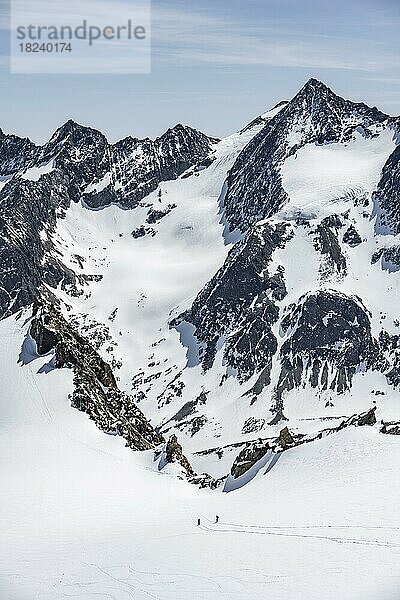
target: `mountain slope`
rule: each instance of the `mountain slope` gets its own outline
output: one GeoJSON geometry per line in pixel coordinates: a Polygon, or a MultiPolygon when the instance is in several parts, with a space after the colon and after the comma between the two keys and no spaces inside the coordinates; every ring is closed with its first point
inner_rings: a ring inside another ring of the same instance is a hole
{"type": "Polygon", "coordinates": [[[191,128],[178,125],[154,141],[126,139],[112,147],[100,132],[77,124],[70,120],[55,133],[47,144],[35,148],[29,141],[0,134],[0,156],[4,183],[0,188],[1,218],[1,235],[0,256],[2,266],[0,304],[0,316],[11,314],[34,300],[40,287],[44,284],[56,287],[60,284],[77,295],[77,285],[85,282],[85,276],[79,279],[73,269],[66,268],[53,244],[52,238],[57,221],[74,202],[82,202],[89,207],[99,209],[114,203],[126,208],[132,208],[164,179],[175,179],[189,167],[204,161],[210,161],[215,140],[191,128]]]}
{"type": "Polygon", "coordinates": [[[351,140],[357,130],[366,138],[374,136],[391,123],[391,119],[376,109],[372,109],[364,104],[350,102],[339,97],[326,86],[315,79],[310,79],[294,98],[288,103],[268,122],[266,126],[252,141],[238,159],[229,174],[225,202],[225,210],[231,228],[244,231],[256,221],[273,215],[288,201],[289,195],[282,185],[280,174],[280,167],[283,162],[307,144],[318,144],[344,143],[351,140]]]}
{"type": "MultiPolygon", "coordinates": [[[[100,132],[67,121],[42,148],[14,141],[8,154],[12,164],[17,146],[28,153],[19,172],[8,171],[2,190],[3,252],[2,303],[5,316],[38,298],[53,305],[78,338],[87,340],[100,360],[110,365],[119,393],[132,396],[154,428],[151,437],[176,435],[191,464],[215,477],[226,476],[241,447],[257,439],[276,439],[286,424],[294,436],[311,436],[331,426],[376,407],[379,421],[398,423],[399,337],[396,218],[398,120],[365,105],[342,99],[322,83],[311,79],[290,102],[283,102],[221,142],[180,124],[153,141],[128,138],[111,146],[100,132]],[[219,453],[225,453],[232,462],[221,471],[219,453]],[[11,221],[15,205],[19,205],[16,222],[11,221]]],[[[121,433],[117,413],[125,410],[122,403],[96,417],[96,399],[74,403],[90,414],[102,429],[121,433]]]]}
{"type": "Polygon", "coordinates": [[[54,370],[47,374],[38,372],[48,359],[42,358],[22,368],[14,362],[26,332],[25,315],[16,321],[14,316],[0,322],[1,395],[0,454],[1,472],[6,483],[1,496],[0,595],[11,600],[23,600],[37,596],[44,600],[71,595],[80,600],[96,597],[187,600],[190,596],[209,600],[251,597],[255,599],[284,595],[288,600],[302,598],[335,600],[338,596],[344,600],[385,598],[391,600],[397,599],[398,548],[400,523],[394,510],[399,482],[400,437],[382,435],[369,427],[343,431],[337,435],[287,451],[266,475],[262,468],[252,484],[228,494],[200,490],[176,478],[175,470],[155,472],[152,452],[134,453],[126,449],[118,436],[105,436],[93,423],[69,407],[65,397],[73,391],[72,374],[68,369],[54,370]],[[216,513],[221,517],[218,526],[214,524],[216,513]],[[195,526],[201,516],[202,527],[195,526]]]}
{"type": "MultiPolygon", "coordinates": [[[[397,308],[398,280],[394,268],[382,270],[390,257],[396,262],[395,239],[377,234],[375,222],[377,191],[387,179],[385,163],[394,155],[398,136],[397,121],[367,107],[342,100],[321,84],[311,81],[256,135],[239,156],[229,174],[225,216],[230,224],[229,185],[237,170],[245,194],[250,193],[252,211],[258,201],[247,184],[247,174],[253,185],[252,159],[273,161],[286,199],[271,218],[251,225],[253,217],[246,215],[247,232],[231,251],[224,265],[198,295],[190,309],[171,321],[188,347],[190,358],[178,381],[182,397],[173,403],[165,421],[169,433],[173,424],[188,447],[199,450],[210,434],[219,438],[222,446],[253,435],[277,435],[276,426],[287,418],[292,430],[303,434],[312,423],[304,424],[304,417],[312,418],[316,430],[326,418],[339,425],[339,418],[377,403],[383,419],[397,419],[398,312],[397,308]],[[298,132],[297,141],[286,158],[264,144],[274,130],[290,131],[285,116],[290,115],[290,123],[298,132]],[[190,415],[175,421],[169,420],[180,408],[197,397],[203,389],[207,402],[193,405],[190,415]],[[385,339],[394,340],[390,351],[385,339]]],[[[398,180],[393,169],[387,198],[397,191],[398,180]]],[[[246,197],[236,198],[232,206],[239,211],[246,205],[246,197]]],[[[263,209],[269,210],[267,195],[263,200],[263,209]]],[[[264,172],[263,181],[269,186],[270,180],[264,172]]]]}
{"type": "MultiPolygon", "coordinates": [[[[38,298],[55,305],[72,332],[89,342],[100,359],[110,364],[121,393],[132,394],[148,418],[166,436],[176,433],[191,461],[199,460],[191,452],[277,436],[285,421],[297,436],[322,430],[326,419],[338,427],[343,419],[377,405],[379,417],[386,422],[399,421],[396,399],[399,376],[398,256],[396,218],[398,121],[369,106],[342,99],[320,82],[311,79],[291,101],[282,103],[221,143],[180,124],[153,141],[128,138],[111,146],[101,133],[69,121],[40,149],[6,135],[3,148],[12,166],[17,150],[23,155],[20,172],[8,168],[2,191],[2,303],[5,316],[38,298]]],[[[213,453],[199,470],[214,472],[213,453]]],[[[94,419],[107,431],[108,416],[94,419]]],[[[81,406],[94,416],[96,399],[89,410],[85,400],[81,406]]]]}
{"type": "Polygon", "coordinates": [[[0,460],[6,483],[1,501],[0,593],[11,600],[72,596],[84,600],[91,597],[179,599],[266,597],[389,600],[398,598],[396,553],[400,543],[396,507],[399,486],[400,380],[399,120],[372,107],[342,99],[320,82],[311,79],[292,100],[282,102],[221,142],[180,124],[155,140],[127,138],[111,146],[101,132],[67,121],[43,147],[0,131],[0,361],[0,460]]]}

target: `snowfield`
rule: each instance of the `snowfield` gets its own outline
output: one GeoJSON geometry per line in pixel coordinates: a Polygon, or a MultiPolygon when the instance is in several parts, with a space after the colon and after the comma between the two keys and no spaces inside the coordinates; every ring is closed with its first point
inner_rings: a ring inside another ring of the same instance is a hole
{"type": "Polygon", "coordinates": [[[76,270],[77,266],[74,256],[79,253],[85,260],[83,272],[103,275],[102,282],[90,285],[90,297],[73,299],[59,289],[58,294],[73,310],[75,314],[90,313],[90,317],[108,325],[114,338],[118,342],[119,357],[124,362],[120,373],[121,385],[130,392],[132,377],[140,367],[147,365],[152,349],[151,344],[165,337],[162,354],[185,362],[185,352],[175,331],[171,334],[167,325],[173,313],[189,307],[195,296],[224,262],[229,248],[224,242],[220,195],[228,171],[242,148],[262,125],[242,134],[235,134],[221,141],[216,147],[216,159],[209,168],[189,177],[160,184],[161,198],[156,191],[149,195],[136,210],[125,211],[115,206],[95,211],[87,209],[80,204],[70,206],[65,219],[59,220],[56,238],[67,265],[76,270]],[[170,204],[177,205],[160,222],[150,226],[157,235],[134,239],[130,233],[144,223],[148,209],[163,210],[170,204]],[[109,315],[118,307],[114,322],[109,322],[109,315]]]}
{"type": "Polygon", "coordinates": [[[44,175],[50,173],[53,169],[53,160],[48,161],[50,162],[44,164],[37,167],[32,167],[27,169],[21,176],[24,179],[28,181],[37,181],[44,175]]]}
{"type": "MultiPolygon", "coordinates": [[[[185,430],[179,430],[179,438],[188,457],[198,471],[222,477],[231,467],[212,456],[198,456],[194,452],[265,436],[278,435],[282,425],[268,426],[273,389],[279,377],[278,361],[274,362],[271,384],[264,389],[257,403],[249,408],[249,400],[243,401],[243,394],[256,382],[257,374],[242,386],[234,376],[226,377],[222,343],[212,369],[204,373],[197,360],[198,346],[189,326],[182,325],[178,331],[169,327],[169,321],[190,307],[197,294],[222,265],[236,238],[228,234],[223,211],[224,183],[228,172],[241,150],[265,126],[262,122],[223,140],[215,147],[216,159],[208,168],[173,181],[164,182],[133,210],[127,211],[115,206],[92,211],[81,204],[73,204],[58,224],[55,239],[65,264],[77,272],[102,275],[102,281],[89,283],[86,295],[74,299],[59,288],[56,295],[70,308],[63,313],[69,320],[73,314],[80,326],[87,327],[90,321],[107,325],[112,341],[103,344],[99,350],[106,361],[119,365],[115,372],[121,388],[129,393],[135,392],[134,383],[137,377],[150,378],[148,384],[141,387],[146,394],[139,406],[154,425],[167,424],[181,408],[205,390],[209,390],[205,412],[208,422],[193,436],[185,430]],[[171,204],[176,206],[157,223],[150,225],[154,232],[134,240],[131,233],[144,224],[149,210],[164,210],[171,204]],[[185,384],[182,395],[161,406],[157,399],[177,376],[185,384]],[[266,423],[260,433],[243,434],[242,429],[249,415],[266,423]],[[82,267],[75,261],[78,253],[83,259],[82,267]]],[[[389,333],[397,334],[398,293],[392,279],[398,275],[382,270],[380,263],[371,266],[371,257],[378,247],[391,243],[383,236],[374,236],[372,196],[384,164],[397,142],[392,128],[385,128],[369,139],[359,129],[348,143],[308,144],[284,161],[281,169],[282,183],[291,200],[271,221],[295,220],[300,216],[308,221],[309,227],[296,227],[293,237],[284,248],[275,250],[271,270],[284,266],[288,294],[281,304],[283,310],[303,294],[325,287],[361,297],[367,309],[371,311],[373,333],[378,337],[383,317],[389,333]],[[347,275],[339,277],[331,268],[325,281],[321,280],[322,257],[309,231],[322,217],[347,212],[364,242],[356,247],[342,246],[347,265],[347,275]],[[378,287],[385,296],[385,315],[382,314],[382,295],[375,292],[378,287]]],[[[322,427],[339,425],[343,417],[367,410],[376,403],[379,418],[389,419],[400,418],[398,391],[389,386],[381,373],[358,373],[351,391],[339,395],[329,390],[317,396],[309,387],[293,390],[287,394],[285,414],[290,429],[301,433],[317,431],[322,427]],[[378,389],[385,394],[377,397],[371,393],[378,389]]],[[[277,322],[274,331],[280,346],[284,341],[277,322]]],[[[283,105],[262,116],[267,120],[282,109],[283,105]]],[[[104,181],[95,185],[101,190],[104,181]]]]}
{"type": "Polygon", "coordinates": [[[362,131],[357,132],[353,140],[347,143],[336,143],[321,145],[307,144],[284,162],[281,173],[283,186],[289,195],[291,201],[277,216],[277,218],[320,217],[346,210],[348,201],[348,194],[353,193],[361,198],[363,194],[369,194],[375,189],[380,178],[382,169],[388,157],[395,148],[395,132],[388,128],[375,137],[367,139],[362,131]]]}
{"type": "MultiPolygon", "coordinates": [[[[115,183],[115,158],[108,160],[111,147],[98,131],[105,147],[87,141],[86,129],[69,121],[76,135],[58,163],[51,151],[39,160],[21,160],[21,171],[0,176],[0,187],[14,191],[7,199],[3,255],[4,268],[0,299],[8,311],[10,286],[20,312],[0,321],[0,468],[3,482],[0,497],[0,600],[278,600],[400,600],[400,435],[380,434],[400,431],[400,322],[399,311],[400,235],[377,226],[377,212],[397,220],[398,164],[393,160],[394,177],[381,178],[383,168],[399,142],[400,121],[357,103],[356,109],[312,78],[290,103],[284,101],[220,143],[206,137],[206,154],[175,157],[174,135],[167,156],[172,159],[154,182],[193,166],[174,180],[161,182],[155,190],[135,204],[136,168],[144,166],[146,191],[152,188],[152,157],[142,145],[131,155],[130,144],[123,143],[123,177],[115,183]],[[121,432],[134,442],[144,422],[115,388],[115,381],[95,352],[110,365],[119,389],[131,397],[152,425],[149,448],[163,438],[170,443],[153,451],[135,452],[125,446],[122,437],[104,434],[86,414],[70,407],[74,385],[72,369],[55,369],[54,348],[57,343],[59,364],[74,365],[79,404],[107,431],[121,432]],[[43,201],[63,175],[66,194],[43,211],[43,201]],[[47,285],[49,293],[30,332],[32,301],[47,285]],[[184,478],[185,460],[164,460],[177,440],[190,465],[184,478]],[[24,207],[14,228],[14,206],[21,193],[15,183],[22,183],[24,207]],[[232,197],[239,208],[234,232],[228,231],[232,197]],[[37,241],[31,262],[21,240],[37,241]],[[379,182],[384,181],[384,199],[373,196],[379,182]],[[38,357],[35,339],[44,351],[53,346],[49,355],[38,357]],[[67,158],[76,145],[79,149],[77,163],[67,158]],[[137,431],[124,427],[133,414],[137,431]],[[110,192],[114,184],[121,187],[121,196],[110,192]],[[21,290],[33,286],[25,302],[21,290]],[[79,340],[78,333],[89,341],[91,348],[79,340]]],[[[190,129],[192,143],[205,136],[190,129]]]]}
{"type": "Polygon", "coordinates": [[[373,428],[352,428],[326,439],[285,452],[266,475],[261,468],[252,483],[230,493],[201,491],[165,471],[157,473],[151,452],[135,453],[125,448],[121,439],[102,434],[84,414],[71,409],[67,397],[73,386],[68,369],[37,374],[49,357],[37,359],[24,366],[16,363],[27,326],[28,310],[19,319],[11,318],[0,322],[1,352],[1,387],[0,460],[3,480],[0,513],[0,597],[9,600],[53,600],[57,598],[133,600],[198,600],[286,598],[290,600],[360,600],[397,600],[400,581],[400,522],[398,509],[400,438],[381,435],[373,428]],[[220,523],[214,524],[215,514],[220,515],[220,523]],[[198,516],[203,525],[196,527],[198,516]]]}

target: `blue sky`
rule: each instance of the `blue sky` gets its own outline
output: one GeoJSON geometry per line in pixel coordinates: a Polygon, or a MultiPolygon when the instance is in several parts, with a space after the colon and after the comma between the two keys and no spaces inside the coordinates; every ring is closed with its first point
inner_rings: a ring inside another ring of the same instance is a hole
{"type": "Polygon", "coordinates": [[[56,128],[69,118],[100,129],[113,141],[128,135],[155,137],[177,122],[187,123],[213,135],[222,136],[238,129],[254,117],[281,100],[291,98],[310,76],[321,79],[342,96],[374,105],[392,114],[400,114],[400,0],[251,0],[152,0],[152,72],[148,75],[11,75],[8,68],[7,11],[6,0],[1,0],[0,127],[5,131],[27,136],[37,142],[44,142],[56,128]]]}

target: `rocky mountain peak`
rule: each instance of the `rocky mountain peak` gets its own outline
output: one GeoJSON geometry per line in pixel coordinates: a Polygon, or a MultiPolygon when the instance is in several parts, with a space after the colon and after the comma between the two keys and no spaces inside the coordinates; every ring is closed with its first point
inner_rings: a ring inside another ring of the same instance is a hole
{"type": "Polygon", "coordinates": [[[87,412],[104,431],[124,436],[133,449],[161,445],[160,430],[168,441],[164,459],[180,463],[192,481],[201,482],[197,473],[209,473],[202,484],[217,485],[224,467],[214,468],[214,455],[235,454],[253,434],[261,439],[243,462],[262,459],[266,452],[291,446],[305,439],[306,428],[325,428],[324,419],[334,419],[332,431],[345,419],[364,408],[367,400],[352,408],[353,393],[368,397],[395,393],[400,381],[400,338],[395,295],[400,253],[395,239],[382,240],[372,219],[373,202],[390,213],[393,227],[398,226],[399,155],[393,133],[398,125],[376,109],[343,99],[317,79],[310,79],[290,102],[280,103],[250,126],[214,147],[216,139],[180,122],[155,139],[128,137],[112,145],[101,132],[70,120],[60,127],[48,143],[39,148],[15,137],[0,135],[0,150],[6,175],[0,183],[2,278],[0,282],[0,315],[8,315],[42,297],[46,306],[67,304],[68,310],[36,317],[31,332],[41,355],[55,351],[56,367],[72,367],[76,378],[73,405],[87,412]],[[239,230],[238,235],[223,238],[221,222],[239,230]],[[134,405],[136,399],[154,424],[154,430],[134,405]],[[134,358],[125,349],[132,338],[138,350],[134,358]],[[386,303],[369,294],[375,283],[386,303]],[[302,406],[311,413],[310,425],[303,424],[302,406]],[[96,210],[114,204],[130,211],[96,210]],[[181,280],[178,287],[170,274],[171,264],[181,280]],[[228,419],[233,406],[238,418],[228,419]],[[363,168],[353,177],[352,166],[363,168]],[[371,162],[377,177],[370,179],[371,162]],[[332,174],[329,166],[339,154],[332,174]],[[221,447],[214,452],[215,437],[221,447]],[[94,225],[87,233],[86,220],[94,225]],[[267,431],[272,442],[265,443],[267,431]]]}
{"type": "Polygon", "coordinates": [[[79,124],[71,119],[58,128],[44,148],[45,152],[53,148],[57,144],[66,144],[74,147],[89,146],[93,144],[100,144],[104,146],[108,144],[106,137],[99,131],[93,128],[79,124]]]}
{"type": "Polygon", "coordinates": [[[303,94],[304,95],[310,93],[310,92],[315,93],[335,96],[338,97],[328,86],[319,80],[315,78],[310,78],[304,85],[300,90],[297,95],[303,94]]]}
{"type": "Polygon", "coordinates": [[[237,159],[229,174],[225,199],[225,207],[227,219],[231,231],[238,229],[243,232],[258,220],[269,217],[280,210],[288,201],[288,195],[282,184],[281,175],[281,166],[287,158],[308,144],[348,143],[354,136],[356,131],[363,132],[364,137],[373,137],[387,125],[391,123],[390,117],[377,109],[341,98],[323,83],[315,79],[310,79],[288,104],[267,121],[265,126],[251,141],[237,159]]]}
{"type": "Polygon", "coordinates": [[[179,143],[187,143],[190,141],[194,141],[196,143],[202,143],[207,142],[212,144],[220,141],[216,138],[212,138],[207,136],[197,129],[193,128],[189,126],[178,123],[174,127],[170,128],[163,134],[155,140],[155,142],[166,143],[164,142],[175,143],[177,139],[179,143]]]}

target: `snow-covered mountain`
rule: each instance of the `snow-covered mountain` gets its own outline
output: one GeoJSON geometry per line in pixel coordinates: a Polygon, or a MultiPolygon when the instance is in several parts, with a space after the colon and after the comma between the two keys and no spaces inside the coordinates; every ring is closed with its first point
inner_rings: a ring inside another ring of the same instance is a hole
{"type": "MultiPolygon", "coordinates": [[[[0,274],[1,352],[3,356],[4,452],[7,457],[25,438],[38,447],[39,456],[85,453],[87,445],[136,470],[136,481],[144,470],[141,503],[150,495],[165,494],[174,480],[180,506],[173,519],[183,518],[186,496],[208,514],[213,505],[233,516],[225,530],[231,544],[234,532],[252,526],[251,512],[242,522],[246,503],[253,505],[256,524],[260,522],[265,484],[277,507],[281,500],[279,485],[286,491],[285,509],[295,536],[305,537],[307,527],[340,525],[331,540],[340,541],[339,530],[346,518],[356,528],[358,503],[346,505],[346,494],[370,494],[370,508],[382,500],[384,481],[376,454],[382,452],[383,472],[392,477],[400,430],[400,273],[400,120],[365,105],[342,99],[322,83],[311,78],[291,101],[284,101],[221,141],[179,124],[155,140],[127,138],[113,145],[98,131],[67,121],[43,147],[0,131],[0,274]],[[336,478],[359,477],[338,500],[336,519],[333,505],[310,521],[290,507],[291,485],[297,485],[300,499],[333,493],[336,478]],[[85,416],[67,416],[69,404],[89,415],[99,429],[116,437],[112,440],[91,429],[88,441],[80,423],[74,434],[67,429],[85,416]],[[308,487],[297,479],[296,468],[328,478],[325,488],[318,479],[308,487]],[[128,459],[119,445],[122,441],[132,449],[145,452],[128,459]],[[177,475],[209,491],[181,488],[177,475]],[[74,439],[57,449],[57,431],[74,439]],[[233,509],[228,500],[237,494],[241,499],[233,509]],[[361,476],[365,453],[369,477],[361,476]],[[337,466],[347,460],[354,468],[337,466]],[[41,430],[48,441],[37,441],[41,430]]],[[[284,591],[289,599],[339,596],[326,593],[334,577],[311,593],[305,582],[298,597],[295,585],[253,584],[253,598],[284,591]]],[[[389,584],[343,586],[340,598],[395,598],[389,584]]],[[[170,595],[152,594],[146,581],[131,589],[134,597],[187,598],[199,590],[192,580],[189,595],[173,587],[170,595]]],[[[81,469],[101,473],[103,466],[87,457],[81,469]]],[[[231,582],[221,588],[223,596],[244,598],[243,591],[234,592],[231,582]]],[[[270,509],[274,528],[283,526],[276,507],[270,509]]],[[[374,527],[364,506],[359,524],[374,527]]],[[[379,522],[385,528],[392,517],[382,508],[379,522]]],[[[395,540],[373,539],[382,546],[396,547],[395,540]]],[[[8,584],[7,598],[25,598],[24,592],[13,595],[8,584]]],[[[197,597],[217,598],[214,588],[197,597]]],[[[65,468],[80,470],[78,458],[65,468]]],[[[120,573],[111,576],[120,582],[130,578],[120,573]]],[[[398,496],[395,486],[384,505],[398,496]]],[[[43,598],[51,598],[51,589],[44,586],[43,598]]],[[[135,529],[142,543],[147,536],[135,529]]],[[[106,594],[100,584],[93,592],[106,594]]],[[[134,490],[127,482],[128,498],[134,490]]]]}

